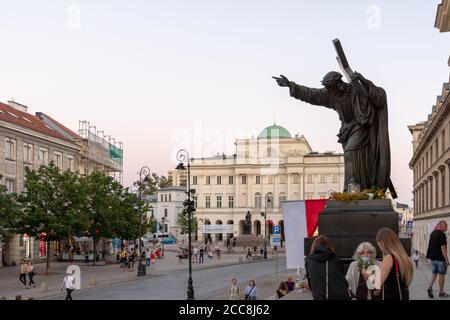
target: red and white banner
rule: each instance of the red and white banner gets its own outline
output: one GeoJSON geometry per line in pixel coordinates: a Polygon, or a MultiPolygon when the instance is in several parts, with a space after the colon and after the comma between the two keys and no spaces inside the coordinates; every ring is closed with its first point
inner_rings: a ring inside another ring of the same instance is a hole
{"type": "Polygon", "coordinates": [[[305,260],[304,251],[304,238],[313,236],[317,228],[319,215],[323,210],[327,200],[325,199],[321,199],[317,200],[293,201],[284,201],[282,204],[282,208],[284,224],[285,244],[286,248],[287,266],[288,269],[304,267],[305,260]]]}

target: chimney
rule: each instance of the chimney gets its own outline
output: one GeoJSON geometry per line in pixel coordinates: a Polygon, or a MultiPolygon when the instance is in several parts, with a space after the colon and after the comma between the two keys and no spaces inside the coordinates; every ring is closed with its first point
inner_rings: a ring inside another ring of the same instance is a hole
{"type": "Polygon", "coordinates": [[[11,107],[15,109],[23,112],[28,113],[28,107],[19,103],[16,102],[12,100],[11,100],[9,101],[8,102],[8,103],[11,107]]]}

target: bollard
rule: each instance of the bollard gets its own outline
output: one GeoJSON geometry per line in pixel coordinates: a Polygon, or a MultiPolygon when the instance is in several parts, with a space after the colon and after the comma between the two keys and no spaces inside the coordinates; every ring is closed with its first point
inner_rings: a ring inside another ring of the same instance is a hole
{"type": "Polygon", "coordinates": [[[48,283],[46,282],[42,282],[41,285],[41,292],[47,292],[48,290],[48,283]]]}

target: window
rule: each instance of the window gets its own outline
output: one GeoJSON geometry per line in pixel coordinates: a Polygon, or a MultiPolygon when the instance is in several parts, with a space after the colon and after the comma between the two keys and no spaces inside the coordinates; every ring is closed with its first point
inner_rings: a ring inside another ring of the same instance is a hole
{"type": "Polygon", "coordinates": [[[12,160],[15,160],[15,140],[10,138],[6,138],[5,144],[6,142],[5,149],[5,158],[12,160]]]}
{"type": "Polygon", "coordinates": [[[241,183],[245,185],[246,183],[247,185],[247,176],[246,175],[242,175],[241,178],[241,183]]]}
{"type": "Polygon", "coordinates": [[[218,208],[222,208],[222,196],[217,196],[216,198],[216,202],[217,206],[216,207],[218,208]]]}
{"type": "Polygon", "coordinates": [[[193,196],[194,206],[196,209],[197,207],[197,205],[198,201],[197,203],[198,197],[197,196],[193,196]]]}
{"type": "Polygon", "coordinates": [[[222,177],[221,176],[217,176],[217,185],[221,185],[222,183],[222,178],[221,180],[222,177]]]}
{"type": "Polygon", "coordinates": [[[210,196],[206,196],[206,208],[210,208],[211,207],[210,196]]]}
{"type": "Polygon", "coordinates": [[[198,185],[197,184],[198,181],[197,176],[193,176],[193,180],[192,184],[194,185],[198,185]]]}
{"type": "Polygon", "coordinates": [[[173,201],[171,199],[171,194],[169,194],[169,202],[173,201]]]}
{"type": "Polygon", "coordinates": [[[441,135],[441,145],[442,155],[445,152],[445,128],[441,135]]]}
{"type": "Polygon", "coordinates": [[[41,166],[47,166],[48,164],[48,149],[41,148],[39,151],[39,162],[41,166]]]}
{"type": "Polygon", "coordinates": [[[272,193],[268,193],[265,198],[266,204],[265,204],[267,208],[273,208],[274,206],[274,198],[272,193]]]}
{"type": "Polygon", "coordinates": [[[326,178],[325,174],[321,174],[319,175],[320,179],[320,183],[325,183],[325,176],[326,178]]]}
{"type": "Polygon", "coordinates": [[[281,207],[282,202],[285,201],[286,201],[286,195],[283,193],[279,195],[279,203],[281,207]]]}
{"type": "Polygon", "coordinates": [[[168,210],[166,207],[164,210],[164,217],[167,218],[168,214],[168,210]]]}
{"type": "Polygon", "coordinates": [[[299,174],[295,174],[292,176],[293,180],[293,184],[299,184],[299,179],[300,181],[299,177],[300,178],[299,174]]]}
{"type": "Polygon", "coordinates": [[[15,191],[15,181],[12,179],[6,179],[6,187],[8,192],[10,193],[14,193],[15,191]]]}
{"type": "Polygon", "coordinates": [[[436,139],[435,145],[436,143],[435,148],[435,161],[437,161],[438,157],[438,139],[436,139]]]}
{"type": "Polygon", "coordinates": [[[229,203],[228,207],[230,208],[234,208],[234,196],[229,196],[229,203]]]}
{"type": "Polygon", "coordinates": [[[33,159],[33,145],[29,143],[24,143],[24,157],[23,161],[26,163],[32,163],[33,159]]]}
{"type": "Polygon", "coordinates": [[[272,175],[268,176],[268,184],[274,184],[274,177],[275,176],[272,175]]]}
{"type": "Polygon", "coordinates": [[[256,176],[256,183],[257,185],[261,184],[261,176],[257,175],[259,176],[256,176]]]}
{"type": "Polygon", "coordinates": [[[211,177],[210,176],[206,176],[206,185],[210,185],[211,183],[211,177]]]}
{"type": "Polygon", "coordinates": [[[167,194],[165,194],[164,197],[164,202],[167,202],[167,194]]]}
{"type": "Polygon", "coordinates": [[[164,200],[164,198],[162,197],[164,197],[162,193],[161,195],[161,202],[165,201],[164,200]]]}
{"type": "Polygon", "coordinates": [[[60,153],[55,153],[54,156],[54,163],[57,168],[62,169],[62,154],[60,153]]]}
{"type": "Polygon", "coordinates": [[[338,175],[337,174],[333,174],[332,177],[332,182],[334,183],[338,183],[338,175]]]}
{"type": "Polygon", "coordinates": [[[255,196],[255,207],[257,208],[261,208],[261,195],[260,193],[256,193],[255,196]]]}
{"type": "Polygon", "coordinates": [[[68,158],[68,163],[69,169],[71,172],[75,172],[75,166],[74,157],[70,156],[68,158]]]}
{"type": "Polygon", "coordinates": [[[234,184],[234,176],[229,176],[229,184],[232,185],[234,184]]]}
{"type": "Polygon", "coordinates": [[[286,175],[281,175],[280,174],[279,179],[280,184],[286,184],[286,175]]]}

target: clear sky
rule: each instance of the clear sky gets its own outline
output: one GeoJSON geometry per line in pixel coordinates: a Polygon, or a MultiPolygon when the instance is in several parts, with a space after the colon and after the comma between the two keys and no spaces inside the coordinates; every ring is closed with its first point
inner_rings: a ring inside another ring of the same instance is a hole
{"type": "Polygon", "coordinates": [[[0,64],[0,100],[4,102],[12,98],[30,107],[31,112],[44,111],[72,129],[78,130],[78,120],[88,120],[98,128],[124,142],[124,185],[136,179],[140,166],[147,165],[162,175],[175,166],[175,152],[182,147],[190,149],[193,156],[209,156],[218,152],[234,153],[234,139],[251,137],[275,121],[293,133],[303,134],[315,151],[342,151],[336,136],[340,125],[336,112],[290,99],[287,89],[278,87],[270,77],[281,73],[297,83],[318,87],[324,74],[332,70],[339,70],[331,40],[340,38],[352,67],[388,92],[390,137],[392,158],[392,178],[399,194],[399,201],[411,204],[412,175],[408,165],[412,152],[411,136],[406,126],[426,119],[445,81],[449,80],[448,56],[450,52],[450,33],[440,34],[434,24],[438,0],[370,1],[297,1],[229,0],[225,1],[199,0],[182,1],[56,0],[24,1],[1,1],[0,6],[0,37],[2,45],[0,64]]]}

